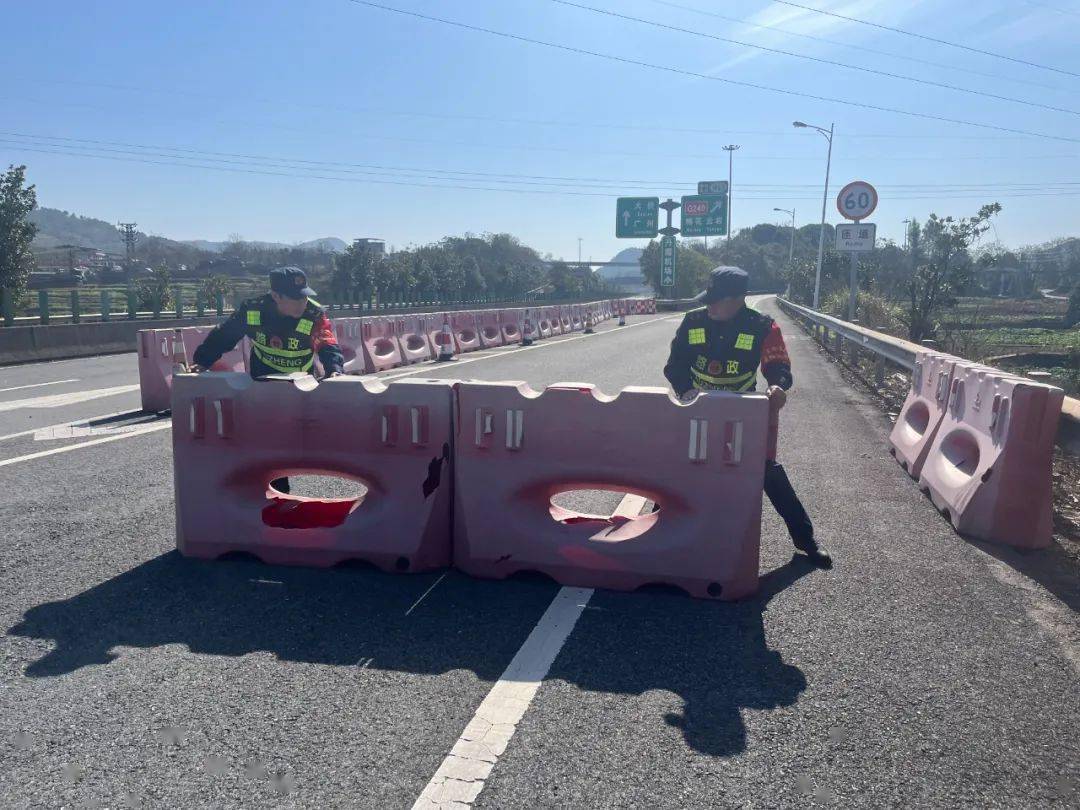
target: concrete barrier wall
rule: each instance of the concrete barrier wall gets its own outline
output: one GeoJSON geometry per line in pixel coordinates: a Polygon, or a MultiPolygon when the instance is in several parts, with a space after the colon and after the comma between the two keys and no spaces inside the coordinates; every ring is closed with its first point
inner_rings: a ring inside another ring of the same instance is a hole
{"type": "Polygon", "coordinates": [[[116,321],[106,323],[24,326],[0,328],[0,365],[73,358],[114,353],[135,352],[137,347],[136,333],[140,330],[216,324],[220,319],[215,316],[206,318],[116,321]]]}

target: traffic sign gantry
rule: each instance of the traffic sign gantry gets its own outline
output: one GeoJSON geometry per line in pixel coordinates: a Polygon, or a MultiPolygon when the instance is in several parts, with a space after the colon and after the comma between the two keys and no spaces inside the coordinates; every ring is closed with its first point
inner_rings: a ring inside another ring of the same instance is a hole
{"type": "Polygon", "coordinates": [[[839,193],[837,199],[837,207],[840,214],[845,218],[858,221],[870,216],[876,208],[878,201],[878,195],[873,186],[864,181],[854,181],[844,186],[839,193]]]}
{"type": "Polygon", "coordinates": [[[658,225],[659,197],[628,197],[617,199],[616,238],[655,238],[658,233],[658,225]]]}
{"type": "Polygon", "coordinates": [[[707,236],[719,236],[727,233],[727,194],[688,195],[681,198],[681,233],[684,237],[707,236]]]}

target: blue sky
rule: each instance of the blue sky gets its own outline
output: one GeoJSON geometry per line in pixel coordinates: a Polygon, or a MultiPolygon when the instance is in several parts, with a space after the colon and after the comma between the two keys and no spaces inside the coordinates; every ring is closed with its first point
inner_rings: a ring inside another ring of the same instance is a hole
{"type": "Polygon", "coordinates": [[[819,221],[826,146],[821,135],[790,126],[797,119],[836,129],[827,221],[837,223],[834,194],[847,180],[866,179],[879,189],[878,234],[900,240],[905,217],[972,214],[984,201],[1003,203],[995,234],[1011,247],[1080,233],[1080,115],[1030,105],[1080,109],[1077,0],[990,0],[982,3],[801,0],[803,4],[1055,68],[1060,72],[988,56],[762,0],[583,0],[579,3],[720,37],[1018,99],[1023,104],[890,78],[606,16],[546,0],[383,0],[388,6],[711,77],[683,75],[503,38],[336,0],[155,3],[40,0],[5,8],[10,34],[0,55],[0,101],[3,105],[0,163],[26,163],[42,204],[112,221],[137,221],[143,230],[175,238],[244,238],[292,242],[324,236],[384,238],[394,246],[423,243],[451,234],[509,231],[543,252],[576,259],[580,236],[585,257],[604,259],[639,241],[614,239],[615,196],[686,195],[697,180],[727,179],[725,144],[735,143],[733,223],[786,222],[773,207],[796,208],[798,224],[819,221]],[[740,86],[718,78],[1054,136],[1064,140],[948,123],[740,86]],[[726,20],[676,7],[671,3],[723,15],[726,20]]]}

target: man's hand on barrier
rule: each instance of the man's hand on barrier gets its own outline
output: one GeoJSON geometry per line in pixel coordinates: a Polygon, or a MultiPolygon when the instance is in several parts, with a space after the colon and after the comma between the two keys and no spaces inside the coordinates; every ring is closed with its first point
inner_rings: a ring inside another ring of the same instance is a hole
{"type": "Polygon", "coordinates": [[[778,410],[782,409],[786,403],[787,396],[785,390],[778,386],[773,385],[768,388],[767,393],[771,406],[772,405],[778,410]]]}
{"type": "Polygon", "coordinates": [[[680,401],[684,403],[688,403],[692,402],[696,399],[700,392],[696,389],[690,389],[682,394],[680,397],[680,401]]]}
{"type": "Polygon", "coordinates": [[[202,373],[210,370],[200,365],[196,364],[191,364],[189,367],[189,373],[202,373]]]}
{"type": "Polygon", "coordinates": [[[322,379],[327,380],[336,377],[343,376],[342,372],[335,371],[331,371],[325,375],[322,379]]]}

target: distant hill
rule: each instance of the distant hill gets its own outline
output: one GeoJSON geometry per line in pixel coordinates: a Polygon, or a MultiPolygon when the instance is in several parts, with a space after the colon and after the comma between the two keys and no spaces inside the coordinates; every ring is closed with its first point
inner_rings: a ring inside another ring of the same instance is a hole
{"type": "MultiPolygon", "coordinates": [[[[604,280],[629,277],[640,278],[640,267],[609,267],[600,267],[597,272],[604,280]]],[[[627,262],[638,263],[643,252],[642,248],[630,247],[621,251],[609,261],[623,263],[627,262]]]]}
{"type": "MultiPolygon", "coordinates": [[[[81,216],[57,209],[42,207],[32,212],[29,218],[39,229],[33,244],[34,249],[43,250],[63,245],[93,248],[115,254],[124,254],[124,244],[114,224],[90,217],[81,216]]],[[[325,237],[291,245],[283,243],[255,242],[257,246],[276,249],[296,247],[312,251],[343,252],[347,246],[347,242],[335,237],[325,237]]],[[[208,252],[221,252],[227,243],[223,241],[190,240],[182,241],[163,239],[164,243],[194,247],[208,252]]],[[[146,234],[140,233],[140,243],[147,240],[146,234]]]]}
{"type": "MultiPolygon", "coordinates": [[[[299,243],[295,245],[285,243],[256,241],[247,243],[259,248],[270,249],[280,249],[296,247],[304,250],[323,251],[337,253],[344,252],[347,246],[345,241],[336,237],[326,237],[299,243]]],[[[221,253],[229,242],[223,241],[193,240],[185,240],[184,243],[209,252],[221,253]]]]}
{"type": "Polygon", "coordinates": [[[38,233],[32,246],[37,249],[45,249],[66,245],[93,248],[116,254],[124,253],[124,245],[114,225],[101,220],[72,214],[62,210],[47,208],[38,208],[30,214],[29,219],[38,226],[38,233]]]}

